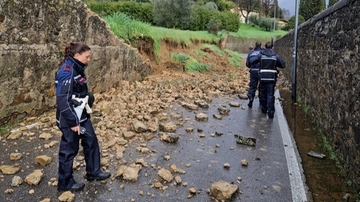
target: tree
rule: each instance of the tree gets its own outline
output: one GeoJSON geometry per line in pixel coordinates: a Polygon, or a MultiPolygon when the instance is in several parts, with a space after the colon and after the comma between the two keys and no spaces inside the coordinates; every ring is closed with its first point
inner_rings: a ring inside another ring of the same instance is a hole
{"type": "Polygon", "coordinates": [[[168,28],[172,28],[187,29],[192,20],[193,14],[193,6],[194,2],[191,0],[154,0],[152,1],[153,5],[153,17],[154,17],[153,21],[155,25],[168,28]]]}
{"type": "Polygon", "coordinates": [[[312,17],[316,15],[325,9],[325,0],[301,0],[300,2],[299,15],[302,15],[306,21],[310,19],[312,17]]]}
{"type": "Polygon", "coordinates": [[[333,5],[339,1],[340,0],[329,0],[328,7],[329,7],[333,5]]]}
{"type": "Polygon", "coordinates": [[[275,14],[276,18],[283,19],[283,15],[282,10],[279,6],[278,4],[278,0],[274,0],[274,4],[270,5],[272,7],[269,13],[269,17],[273,17],[274,15],[274,11],[276,8],[276,12],[275,14]],[[275,7],[274,5],[275,3],[275,7]]]}
{"type": "Polygon", "coordinates": [[[285,20],[289,20],[290,16],[290,11],[287,9],[281,9],[282,11],[284,21],[285,20]]]}
{"type": "MultiPolygon", "coordinates": [[[[286,25],[282,28],[282,30],[287,31],[288,31],[295,28],[295,16],[292,16],[288,21],[286,25]]],[[[301,23],[305,22],[305,20],[300,14],[298,17],[298,25],[303,24],[301,23]]]]}
{"type": "Polygon", "coordinates": [[[274,0],[262,0],[261,6],[261,10],[265,16],[269,16],[270,12],[270,11],[274,9],[275,4],[274,0]]]}
{"type": "Polygon", "coordinates": [[[238,6],[240,7],[240,11],[241,15],[245,18],[245,23],[249,22],[248,21],[249,14],[254,11],[259,10],[260,2],[260,0],[238,0],[238,6]]]}

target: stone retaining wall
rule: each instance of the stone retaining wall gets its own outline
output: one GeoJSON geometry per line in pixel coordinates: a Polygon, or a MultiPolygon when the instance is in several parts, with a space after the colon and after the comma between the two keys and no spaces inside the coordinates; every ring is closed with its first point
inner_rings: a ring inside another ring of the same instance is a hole
{"type": "MultiPolygon", "coordinates": [[[[347,178],[352,181],[355,189],[359,191],[360,185],[360,113],[360,71],[359,67],[360,57],[359,51],[360,39],[360,20],[359,16],[360,6],[360,1],[356,0],[342,0],[319,15],[315,16],[305,23],[299,26],[298,35],[297,86],[297,97],[309,108],[309,112],[314,122],[326,137],[333,148],[337,156],[342,162],[347,178]]],[[[291,32],[275,42],[275,50],[285,59],[287,67],[282,71],[286,77],[291,81],[293,61],[293,43],[294,37],[293,32],[291,32]]]]}
{"type": "Polygon", "coordinates": [[[150,67],[144,63],[137,50],[126,44],[112,33],[106,23],[94,13],[89,10],[80,0],[0,0],[0,126],[22,120],[26,117],[38,115],[55,107],[54,84],[54,76],[57,69],[59,60],[62,59],[62,53],[66,44],[71,41],[81,41],[87,43],[92,49],[92,59],[87,68],[86,73],[89,79],[89,87],[95,93],[104,91],[112,87],[116,87],[121,80],[138,80],[143,75],[147,75],[151,73],[150,67]]]}

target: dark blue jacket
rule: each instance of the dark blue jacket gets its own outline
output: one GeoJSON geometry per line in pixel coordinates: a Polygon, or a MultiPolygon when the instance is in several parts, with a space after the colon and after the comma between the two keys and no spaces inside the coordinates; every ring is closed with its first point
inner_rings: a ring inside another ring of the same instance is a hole
{"type": "Polygon", "coordinates": [[[87,115],[86,110],[84,110],[80,119],[77,117],[72,101],[72,95],[75,95],[76,97],[83,98],[88,94],[87,80],[84,74],[84,70],[86,65],[75,59],[71,57],[67,57],[55,76],[56,96],[57,111],[56,112],[56,119],[58,127],[62,128],[67,127],[73,127],[78,125],[87,119],[87,115]]]}
{"type": "Polygon", "coordinates": [[[261,54],[255,59],[250,61],[251,63],[255,63],[255,64],[260,62],[260,70],[259,72],[261,81],[276,81],[277,79],[278,72],[277,67],[281,68],[285,68],[285,63],[282,59],[274,50],[270,49],[266,49],[261,52],[261,54]]]}
{"type": "Polygon", "coordinates": [[[259,62],[255,63],[253,63],[261,54],[262,49],[259,47],[256,48],[248,54],[246,61],[246,65],[249,69],[250,67],[250,72],[258,72],[259,68],[260,68],[260,64],[259,62]]]}

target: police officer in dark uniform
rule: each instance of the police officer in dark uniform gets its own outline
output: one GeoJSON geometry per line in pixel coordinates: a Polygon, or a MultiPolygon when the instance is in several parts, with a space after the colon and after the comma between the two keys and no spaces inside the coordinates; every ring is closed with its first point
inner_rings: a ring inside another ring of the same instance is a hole
{"type": "Polygon", "coordinates": [[[258,61],[258,63],[251,64],[250,61],[252,60],[256,60],[261,53],[262,49],[261,48],[261,42],[256,42],[255,45],[255,49],[250,52],[247,57],[246,64],[247,67],[251,69],[249,70],[250,74],[250,78],[248,94],[247,95],[249,100],[248,107],[251,108],[252,108],[253,101],[255,97],[255,93],[259,83],[259,69],[260,65],[258,61]]]}
{"type": "Polygon", "coordinates": [[[254,63],[258,63],[260,60],[260,64],[259,77],[260,75],[259,96],[261,109],[263,113],[267,113],[270,119],[274,118],[275,107],[274,106],[275,98],[274,94],[276,83],[278,76],[278,72],[277,67],[281,68],[285,68],[285,63],[282,59],[273,49],[273,45],[270,41],[265,44],[265,48],[258,57],[258,58],[249,62],[254,63]]]}
{"type": "MultiPolygon", "coordinates": [[[[86,174],[85,178],[90,181],[95,180],[103,180],[110,177],[110,173],[104,172],[100,169],[100,154],[98,141],[94,129],[90,120],[90,116],[85,109],[78,116],[76,112],[77,103],[73,100],[73,96],[78,100],[84,99],[86,96],[93,95],[88,92],[87,79],[84,73],[85,68],[90,59],[90,47],[84,43],[80,43],[71,42],[65,48],[64,59],[55,77],[56,93],[56,102],[57,106],[56,117],[57,125],[62,133],[59,152],[58,187],[58,191],[78,191],[84,189],[85,183],[78,183],[74,180],[72,167],[74,158],[77,154],[79,149],[79,143],[80,137],[84,153],[86,165],[86,174]]],[[[89,106],[94,99],[90,96],[89,106]]]]}

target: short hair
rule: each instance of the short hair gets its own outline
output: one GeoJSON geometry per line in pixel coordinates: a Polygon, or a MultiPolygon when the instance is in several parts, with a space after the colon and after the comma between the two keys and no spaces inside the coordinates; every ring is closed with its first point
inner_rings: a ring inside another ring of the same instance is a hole
{"type": "Polygon", "coordinates": [[[250,45],[249,50],[253,50],[253,46],[252,48],[250,45]]]}
{"type": "Polygon", "coordinates": [[[260,48],[262,44],[261,42],[257,41],[255,44],[256,49],[257,48],[260,48]]]}
{"type": "Polygon", "coordinates": [[[271,42],[267,42],[265,45],[265,48],[268,49],[272,49],[273,48],[273,44],[271,42]]]}

